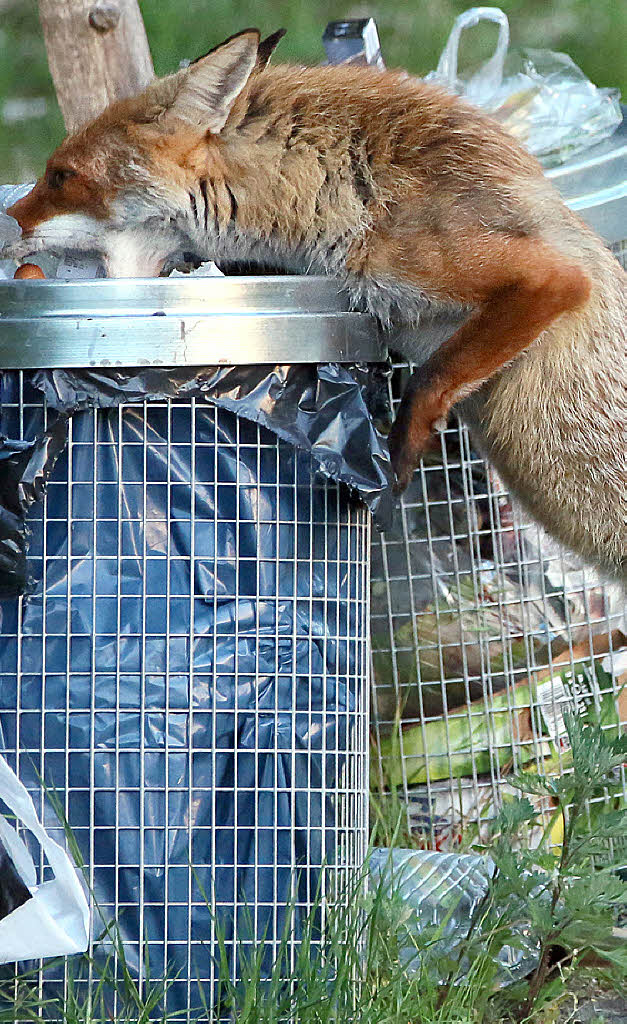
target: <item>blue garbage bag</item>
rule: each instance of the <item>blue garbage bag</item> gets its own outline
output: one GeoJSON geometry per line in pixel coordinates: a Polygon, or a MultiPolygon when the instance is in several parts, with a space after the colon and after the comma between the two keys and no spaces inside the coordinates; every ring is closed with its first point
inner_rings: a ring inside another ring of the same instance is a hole
{"type": "MultiPolygon", "coordinates": [[[[102,926],[115,919],[132,970],[149,958],[151,977],[173,976],[169,1010],[198,1005],[196,978],[207,988],[215,983],[214,944],[217,927],[232,958],[238,943],[264,939],[268,944],[267,969],[293,904],[297,929],[319,886],[321,864],[334,864],[338,826],[334,796],[346,766],[364,669],[367,603],[363,601],[366,568],[362,533],[348,486],[322,482],[318,469],[345,480],[381,512],[388,500],[388,459],[367,407],[368,374],[333,366],[189,372],[145,371],[146,375],[52,371],[28,377],[21,411],[27,443],[8,444],[2,496],[10,495],[15,516],[27,515],[29,596],[0,601],[0,747],[30,790],[56,793],[83,856],[102,926]],[[37,500],[47,477],[47,514],[37,500]],[[42,418],[42,393],[46,399],[48,422],[42,418]]],[[[16,436],[17,375],[3,375],[0,429],[5,436],[16,436]]],[[[44,824],[54,835],[55,819],[44,824]]]]}

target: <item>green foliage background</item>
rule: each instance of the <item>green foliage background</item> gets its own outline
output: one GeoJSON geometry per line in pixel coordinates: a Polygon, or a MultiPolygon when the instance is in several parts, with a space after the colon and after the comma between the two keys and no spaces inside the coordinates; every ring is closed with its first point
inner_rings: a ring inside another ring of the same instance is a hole
{"type": "MultiPolygon", "coordinates": [[[[182,58],[194,58],[233,32],[252,25],[268,33],[283,25],[289,32],[279,48],[278,59],[316,63],[323,59],[321,35],[328,20],[373,15],[378,23],[385,60],[389,66],[403,66],[419,74],[434,68],[455,16],[471,4],[471,0],[373,0],[372,4],[353,5],[335,0],[311,0],[295,4],[292,0],[163,0],[140,0],[157,73],[162,74],[175,69],[182,58]]],[[[48,71],[35,0],[0,0],[0,182],[29,180],[40,173],[46,156],[62,137],[63,129],[48,71]],[[18,121],[10,119],[11,101],[44,96],[48,101],[47,114],[18,121]]],[[[596,84],[618,86],[627,96],[627,2],[618,0],[500,0],[510,20],[513,45],[548,48],[568,52],[596,84]]],[[[489,53],[494,37],[492,28],[475,30],[467,44],[469,62],[476,63],[489,53]]]]}

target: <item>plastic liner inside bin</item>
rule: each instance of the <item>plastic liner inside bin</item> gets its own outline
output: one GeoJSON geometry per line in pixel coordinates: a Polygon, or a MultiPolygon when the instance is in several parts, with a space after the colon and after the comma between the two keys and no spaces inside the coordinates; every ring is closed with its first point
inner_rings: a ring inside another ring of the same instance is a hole
{"type": "Polygon", "coordinates": [[[0,599],[27,592],[29,583],[25,560],[29,532],[24,518],[33,501],[41,499],[50,470],[67,440],[67,417],[87,408],[111,408],[127,402],[163,400],[178,397],[198,397],[265,426],[282,438],[310,453],[322,473],[347,485],[366,503],[380,527],[390,526],[393,504],[388,446],[375,426],[375,418],[388,411],[382,368],[325,364],[267,367],[241,366],[211,368],[204,371],[145,368],[134,371],[38,371],[28,375],[33,388],[42,393],[36,402],[30,402],[27,442],[20,437],[22,410],[5,396],[17,377],[9,373],[0,376],[0,599]],[[43,399],[49,413],[58,414],[51,427],[44,428],[43,399]]]}
{"type": "MultiPolygon", "coordinates": [[[[43,497],[45,483],[56,458],[65,446],[67,439],[66,420],[60,417],[52,429],[44,431],[32,440],[12,440],[0,434],[0,599],[18,595],[26,591],[28,586],[27,556],[28,534],[25,519],[26,514],[31,505],[43,497]]],[[[2,384],[0,380],[0,396],[2,392],[2,384]]],[[[0,397],[0,419],[2,414],[0,397]]]]}
{"type": "MultiPolygon", "coordinates": [[[[356,771],[366,771],[366,741],[360,768],[355,766],[354,731],[366,726],[368,530],[347,487],[323,483],[318,470],[348,484],[381,516],[389,506],[387,454],[367,407],[379,398],[376,372],[328,365],[179,371],[5,373],[2,378],[0,428],[5,436],[18,436],[22,419],[26,442],[5,442],[5,471],[1,470],[3,504],[10,515],[4,552],[14,556],[12,581],[23,580],[24,534],[19,521],[28,508],[30,592],[21,606],[16,599],[0,602],[0,744],[30,792],[41,795],[41,778],[61,796],[104,920],[117,919],[130,967],[139,972],[142,953],[149,953],[151,976],[177,975],[168,1004],[178,1011],[198,1002],[192,987],[197,976],[212,993],[216,920],[233,958],[235,940],[266,939],[269,965],[286,924],[286,904],[296,904],[295,938],[319,887],[321,865],[358,865],[363,855],[353,837],[357,818],[366,816],[366,786],[355,787],[356,771]],[[337,794],[352,801],[352,810],[340,829],[337,794]],[[48,477],[46,507],[35,501],[48,477]]],[[[47,831],[55,836],[55,820],[45,820],[47,831]]]]}

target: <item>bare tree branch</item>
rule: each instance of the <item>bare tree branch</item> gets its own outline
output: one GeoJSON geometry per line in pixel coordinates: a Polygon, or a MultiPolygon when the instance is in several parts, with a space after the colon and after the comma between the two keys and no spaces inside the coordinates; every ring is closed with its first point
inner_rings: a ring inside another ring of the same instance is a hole
{"type": "Polygon", "coordinates": [[[96,116],[112,101],[135,94],[145,87],[155,75],[144,26],[137,0],[39,0],[39,9],[50,67],[59,103],[68,131],[73,131],[96,116]]]}

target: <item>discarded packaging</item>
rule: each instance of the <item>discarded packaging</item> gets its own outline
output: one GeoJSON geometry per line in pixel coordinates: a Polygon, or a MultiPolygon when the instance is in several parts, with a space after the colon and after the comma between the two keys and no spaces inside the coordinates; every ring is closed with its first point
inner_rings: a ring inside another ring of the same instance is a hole
{"type": "Polygon", "coordinates": [[[477,7],[463,12],[456,20],[436,70],[427,76],[427,80],[437,83],[486,109],[546,166],[552,166],[601,141],[613,133],[622,121],[619,90],[599,88],[590,82],[568,55],[545,50],[529,49],[509,52],[509,26],[507,16],[499,8],[477,7]],[[458,69],[458,52],[462,31],[482,22],[493,22],[499,25],[498,41],[493,56],[477,71],[463,76],[458,69]]]}
{"type": "MultiPolygon", "coordinates": [[[[430,968],[441,975],[440,966],[442,961],[454,958],[460,945],[468,935],[476,914],[486,896],[495,866],[489,858],[476,855],[402,849],[374,848],[370,854],[369,869],[375,888],[383,885],[403,908],[398,922],[401,953],[405,967],[410,972],[417,972],[426,956],[430,968]],[[430,940],[421,945],[421,936],[430,940]]],[[[499,985],[506,985],[519,980],[532,971],[538,962],[538,949],[521,928],[516,948],[505,945],[498,954],[499,971],[497,976],[499,985]]]]}
{"type": "Polygon", "coordinates": [[[541,528],[516,515],[511,500],[494,471],[468,449],[463,433],[450,430],[441,438],[446,451],[424,460],[424,473],[415,476],[404,498],[402,512],[382,536],[372,535],[371,629],[375,683],[374,706],[379,732],[384,737],[399,721],[414,726],[427,719],[508,690],[514,677],[523,680],[532,665],[548,665],[573,646],[587,643],[591,634],[625,628],[625,601],[620,585],[606,583],[589,570],[583,573],[577,558],[560,548],[541,528]]]}
{"type": "Polygon", "coordinates": [[[21,230],[17,222],[14,218],[8,216],[4,211],[3,206],[2,190],[0,187],[0,279],[12,279],[18,265],[17,261],[10,257],[3,258],[3,250],[9,249],[13,245],[21,238],[21,230]]]}
{"type": "Polygon", "coordinates": [[[167,276],[172,277],[209,277],[224,276],[222,272],[214,262],[210,261],[201,263],[198,267],[186,272],[176,268],[167,276]]]}
{"type": "Polygon", "coordinates": [[[31,798],[23,785],[4,759],[0,755],[0,798],[23,828],[30,832],[39,845],[53,876],[39,882],[33,859],[24,841],[4,816],[0,815],[0,964],[84,952],[88,947],[90,926],[89,908],[74,866],[65,850],[49,836],[39,821],[31,798]]]}
{"type": "MultiPolygon", "coordinates": [[[[491,826],[505,800],[519,796],[519,792],[507,781],[507,771],[503,770],[499,775],[494,772],[454,779],[450,778],[408,788],[406,792],[406,805],[409,828],[417,843],[422,847],[440,852],[452,852],[471,843],[489,843],[491,826]]],[[[560,848],[563,838],[562,816],[554,817],[554,805],[547,796],[530,798],[540,821],[529,830],[524,842],[534,847],[547,840],[553,848],[560,848]]],[[[546,772],[559,774],[559,766],[549,760],[543,765],[546,772]]],[[[530,765],[530,770],[535,770],[535,765],[530,765]]]]}
{"type": "Polygon", "coordinates": [[[597,715],[604,726],[618,728],[619,723],[627,721],[627,673],[625,662],[627,638],[617,629],[611,636],[596,636],[593,641],[593,664],[589,643],[583,643],[555,658],[552,665],[505,691],[449,711],[446,717],[431,719],[415,724],[399,724],[389,735],[380,737],[378,748],[384,784],[391,789],[405,784],[412,786],[433,781],[471,777],[473,772],[488,773],[496,766],[503,769],[513,763],[522,766],[539,758],[552,758],[567,749],[567,735],[563,716],[566,709],[577,710],[585,719],[597,715]]]}

